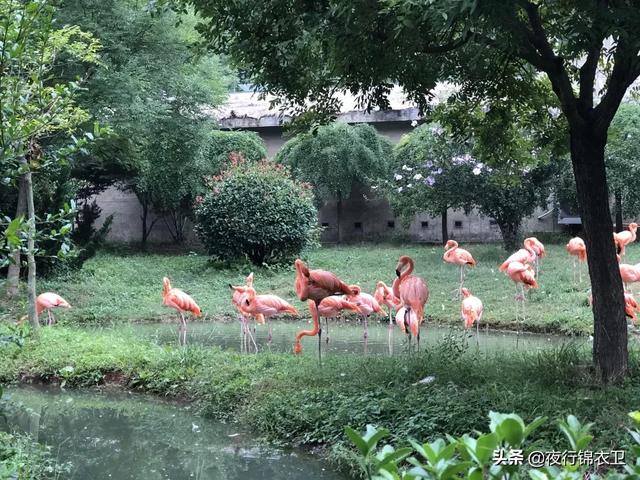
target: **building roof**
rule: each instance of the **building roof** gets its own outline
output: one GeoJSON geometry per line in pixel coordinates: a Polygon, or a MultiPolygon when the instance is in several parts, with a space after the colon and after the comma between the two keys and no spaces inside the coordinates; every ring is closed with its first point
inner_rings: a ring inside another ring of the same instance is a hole
{"type": "MultiPolygon", "coordinates": [[[[275,99],[274,95],[250,92],[234,92],[229,95],[226,103],[211,112],[222,128],[256,128],[279,127],[291,120],[291,115],[271,108],[270,102],[275,99]]],[[[367,112],[363,109],[359,109],[356,97],[348,93],[343,93],[337,96],[343,105],[338,116],[338,120],[350,123],[407,122],[418,120],[422,117],[416,105],[408,100],[404,92],[399,86],[394,86],[388,97],[391,108],[390,110],[374,110],[367,112]]],[[[453,89],[445,84],[436,86],[433,103],[437,103],[448,96],[453,89]]]]}

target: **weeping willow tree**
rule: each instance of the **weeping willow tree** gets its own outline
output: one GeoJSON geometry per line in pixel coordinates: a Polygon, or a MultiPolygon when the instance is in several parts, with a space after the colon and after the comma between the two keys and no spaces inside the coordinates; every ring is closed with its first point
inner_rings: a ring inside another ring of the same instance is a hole
{"type": "Polygon", "coordinates": [[[330,201],[336,201],[337,227],[338,242],[342,242],[341,223],[343,202],[351,197],[354,184],[358,182],[366,186],[373,185],[388,172],[392,151],[391,143],[377,133],[373,127],[363,124],[353,126],[338,122],[325,126],[321,126],[312,132],[299,134],[284,145],[276,156],[276,161],[289,165],[297,178],[313,185],[316,199],[320,205],[330,201]]]}

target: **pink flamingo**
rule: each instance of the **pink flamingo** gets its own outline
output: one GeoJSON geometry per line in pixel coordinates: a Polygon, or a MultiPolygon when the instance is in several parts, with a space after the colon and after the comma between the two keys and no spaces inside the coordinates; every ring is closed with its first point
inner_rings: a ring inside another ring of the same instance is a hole
{"type": "MultiPolygon", "coordinates": [[[[360,310],[356,304],[344,299],[343,297],[336,295],[323,298],[318,305],[319,318],[325,318],[326,327],[328,332],[328,318],[335,318],[341,315],[344,310],[349,310],[360,313],[360,310]]],[[[326,343],[330,342],[327,334],[326,339],[326,343]]]]}
{"type": "Polygon", "coordinates": [[[454,240],[447,240],[445,247],[445,253],[443,256],[443,260],[448,263],[458,265],[460,269],[460,284],[457,290],[457,295],[460,296],[462,291],[464,280],[464,270],[465,266],[476,267],[476,262],[470,252],[458,247],[458,243],[454,240]]]}
{"type": "MultiPolygon", "coordinates": [[[[640,311],[640,306],[634,298],[632,293],[624,292],[625,312],[626,316],[630,318],[633,324],[635,325],[637,321],[637,317],[636,312],[640,311]]],[[[592,306],[593,302],[592,294],[593,293],[589,292],[588,297],[588,302],[589,306],[592,306]]]]}
{"type": "Polygon", "coordinates": [[[412,329],[417,329],[414,325],[418,326],[419,323],[415,311],[410,311],[408,315],[404,315],[407,311],[406,307],[402,307],[397,310],[395,318],[395,322],[396,324],[404,334],[410,333],[412,329]]]}
{"type": "MultiPolygon", "coordinates": [[[[583,263],[587,261],[587,257],[586,246],[583,240],[579,237],[575,237],[570,240],[566,246],[567,251],[569,255],[573,256],[573,280],[575,284],[576,270],[576,261],[583,263]]],[[[578,267],[579,277],[579,283],[582,283],[581,267],[578,267]]]]}
{"type": "Polygon", "coordinates": [[[628,230],[616,233],[613,233],[618,255],[624,256],[625,252],[625,248],[628,244],[633,243],[636,239],[636,232],[638,227],[637,223],[630,223],[628,226],[628,230]]]}
{"type": "MultiPolygon", "coordinates": [[[[254,317],[260,315],[265,319],[267,319],[279,314],[286,313],[292,314],[298,316],[299,314],[297,310],[285,300],[275,295],[257,295],[255,289],[248,287],[242,299],[242,309],[254,317]]],[[[268,343],[270,345],[272,337],[271,328],[269,327],[268,343]]]]}
{"type": "Polygon", "coordinates": [[[374,295],[375,300],[381,305],[386,305],[389,310],[389,328],[388,335],[389,353],[393,355],[393,310],[397,311],[400,307],[400,299],[393,295],[392,289],[383,282],[379,281],[376,286],[376,289],[374,295]]]}
{"type": "Polygon", "coordinates": [[[257,353],[257,345],[249,327],[248,322],[248,318],[252,316],[257,323],[264,325],[266,320],[262,314],[253,315],[247,312],[243,308],[243,298],[247,291],[247,289],[253,287],[254,275],[252,271],[247,277],[245,282],[246,286],[234,286],[229,283],[229,287],[233,290],[232,303],[239,313],[239,318],[241,326],[241,351],[248,351],[249,347],[248,340],[251,340],[257,353]]]}
{"type": "Polygon", "coordinates": [[[522,264],[533,264],[536,259],[536,255],[531,238],[525,240],[524,244],[524,248],[519,250],[514,253],[503,262],[499,268],[500,272],[506,272],[508,267],[510,263],[514,262],[518,262],[522,264]]]}
{"type": "Polygon", "coordinates": [[[294,346],[293,350],[295,354],[299,354],[302,352],[301,339],[304,336],[314,336],[319,335],[320,329],[320,324],[318,312],[318,308],[314,300],[308,300],[308,306],[309,310],[312,316],[313,324],[313,328],[310,330],[301,330],[296,334],[294,346]]]}
{"type": "Polygon", "coordinates": [[[366,354],[368,335],[368,317],[374,313],[385,314],[384,310],[380,306],[376,300],[372,295],[362,292],[361,287],[357,285],[350,285],[349,288],[353,291],[352,295],[348,295],[344,298],[352,303],[356,304],[363,317],[364,331],[363,335],[365,352],[366,354]]]}
{"type": "Polygon", "coordinates": [[[620,275],[624,284],[626,290],[631,290],[628,284],[640,282],[640,264],[633,265],[627,264],[619,264],[620,275]]]}
{"type": "Polygon", "coordinates": [[[471,328],[474,323],[476,323],[476,343],[479,344],[479,325],[484,309],[482,301],[477,297],[473,296],[467,288],[463,288],[462,291],[463,299],[461,307],[461,315],[464,321],[465,330],[471,328]]]}
{"type": "MultiPolygon", "coordinates": [[[[523,318],[524,322],[526,319],[525,303],[526,299],[525,292],[525,286],[529,288],[539,288],[531,265],[527,265],[516,261],[509,264],[506,272],[516,286],[516,301],[520,300],[522,302],[523,318]],[[520,286],[522,293],[518,293],[518,287],[520,286]]],[[[516,315],[516,322],[518,322],[519,313],[517,308],[516,315]]],[[[518,346],[520,329],[518,327],[517,344],[518,346]]]]}
{"type": "Polygon", "coordinates": [[[530,237],[524,240],[525,246],[528,241],[530,245],[536,255],[535,262],[535,275],[538,279],[539,271],[539,267],[540,259],[545,256],[545,248],[543,244],[535,237],[530,237]]]}
{"type": "Polygon", "coordinates": [[[59,307],[64,308],[71,308],[70,304],[58,294],[51,292],[46,292],[37,296],[36,301],[36,309],[38,316],[45,310],[47,310],[48,316],[48,325],[50,326],[55,323],[55,319],[51,309],[59,307]]]}
{"type": "MultiPolygon", "coordinates": [[[[321,300],[329,296],[336,294],[342,294],[349,295],[353,293],[347,284],[331,272],[323,270],[309,270],[302,260],[296,259],[294,263],[296,271],[294,286],[297,295],[301,301],[312,300],[316,303],[316,309],[321,300]]],[[[318,337],[318,356],[321,361],[321,342],[322,328],[320,327],[317,333],[318,337]]]]}
{"type": "Polygon", "coordinates": [[[191,297],[180,289],[172,288],[168,277],[163,277],[163,305],[176,309],[180,317],[180,322],[178,330],[178,339],[180,344],[182,345],[186,344],[186,338],[187,324],[183,312],[191,312],[194,316],[199,317],[201,316],[201,311],[199,307],[191,297]]]}
{"type": "Polygon", "coordinates": [[[405,309],[404,315],[405,319],[405,325],[410,325],[411,334],[416,337],[418,349],[419,348],[420,332],[420,325],[423,320],[424,308],[429,296],[429,291],[426,282],[420,277],[412,275],[414,268],[414,262],[412,258],[408,256],[401,256],[396,267],[396,272],[397,278],[393,285],[393,294],[400,299],[400,303],[405,309]],[[409,323],[411,316],[411,312],[415,312],[416,317],[416,321],[409,323]]]}

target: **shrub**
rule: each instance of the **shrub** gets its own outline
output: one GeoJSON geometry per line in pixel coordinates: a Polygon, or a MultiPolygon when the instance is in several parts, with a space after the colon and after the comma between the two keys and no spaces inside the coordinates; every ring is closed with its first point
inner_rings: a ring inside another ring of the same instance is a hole
{"type": "Polygon", "coordinates": [[[217,174],[224,170],[232,153],[240,154],[243,158],[250,162],[256,162],[266,158],[267,154],[266,146],[263,141],[257,133],[253,132],[227,131],[216,130],[211,133],[211,138],[205,156],[211,174],[217,174]]]}
{"type": "Polygon", "coordinates": [[[255,163],[233,160],[231,167],[220,175],[211,179],[210,190],[204,197],[197,200],[195,231],[211,256],[221,260],[232,260],[246,256],[253,264],[278,263],[290,260],[317,239],[317,213],[314,206],[310,187],[292,179],[289,172],[284,166],[267,161],[255,163]]]}

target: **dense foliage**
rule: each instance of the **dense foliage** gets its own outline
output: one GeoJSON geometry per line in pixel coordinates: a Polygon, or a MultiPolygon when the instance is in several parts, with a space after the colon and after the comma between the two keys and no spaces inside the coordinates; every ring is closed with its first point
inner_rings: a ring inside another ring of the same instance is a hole
{"type": "Polygon", "coordinates": [[[151,11],[144,5],[133,1],[70,0],[61,8],[61,21],[78,25],[100,38],[103,46],[101,56],[102,66],[90,72],[82,71],[89,76],[86,90],[79,102],[98,119],[111,126],[113,133],[111,138],[98,144],[74,166],[74,175],[102,187],[116,182],[136,194],[143,207],[141,241],[145,243],[154,225],[159,221],[165,221],[174,241],[183,241],[185,220],[192,214],[191,205],[202,185],[202,158],[209,145],[210,133],[215,126],[203,107],[215,107],[224,99],[229,81],[227,71],[214,55],[195,55],[190,46],[200,38],[193,28],[195,21],[192,15],[177,15],[169,11],[151,11]],[[152,218],[152,210],[159,214],[152,218]]]}
{"type": "Polygon", "coordinates": [[[387,480],[479,480],[483,478],[514,480],[528,479],[537,480],[551,480],[556,479],[571,480],[594,479],[629,480],[637,478],[640,472],[640,411],[633,411],[629,415],[637,428],[628,430],[634,442],[630,450],[618,449],[595,451],[589,449],[594,438],[591,432],[594,424],[583,424],[573,414],[558,422],[558,429],[564,434],[567,449],[555,449],[550,452],[543,452],[535,448],[535,441],[530,440],[537,429],[546,422],[546,418],[538,417],[528,424],[517,414],[503,414],[491,411],[489,415],[489,433],[474,432],[457,438],[450,436],[422,443],[409,439],[410,447],[395,448],[388,444],[380,448],[378,444],[390,434],[387,430],[368,425],[365,434],[360,434],[347,426],[346,433],[359,451],[362,470],[366,479],[387,480]],[[618,471],[624,468],[624,474],[618,471]]]}
{"type": "Polygon", "coordinates": [[[252,162],[256,162],[266,158],[268,154],[264,142],[257,133],[245,131],[231,131],[215,130],[210,133],[209,141],[205,154],[207,169],[213,174],[217,175],[225,168],[232,153],[240,154],[247,161],[252,162]]]}
{"type": "Polygon", "coordinates": [[[373,185],[388,172],[391,155],[391,145],[389,141],[378,134],[372,126],[365,124],[358,124],[354,126],[339,122],[323,126],[310,133],[299,134],[285,144],[277,154],[276,161],[290,166],[294,175],[298,178],[313,185],[317,203],[321,205],[329,201],[337,201],[338,240],[340,240],[340,227],[342,201],[350,198],[355,183],[367,186],[373,185]]]}
{"type": "Polygon", "coordinates": [[[208,193],[200,199],[196,208],[196,232],[210,255],[220,260],[228,261],[246,257],[255,264],[276,263],[290,260],[316,241],[317,215],[308,186],[295,181],[284,166],[267,161],[252,163],[240,160],[233,162],[229,169],[212,179],[208,193]]]}

